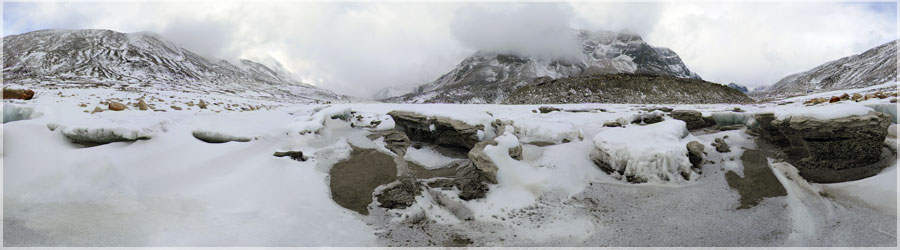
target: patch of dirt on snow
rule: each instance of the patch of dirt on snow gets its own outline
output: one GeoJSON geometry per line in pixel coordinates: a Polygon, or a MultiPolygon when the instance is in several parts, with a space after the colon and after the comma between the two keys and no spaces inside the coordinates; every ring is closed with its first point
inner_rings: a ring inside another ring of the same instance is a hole
{"type": "Polygon", "coordinates": [[[763,152],[759,150],[747,149],[740,158],[744,167],[744,177],[742,178],[737,174],[730,171],[725,174],[729,187],[738,191],[741,197],[739,209],[745,209],[750,208],[756,205],[764,198],[769,197],[786,196],[787,194],[785,189],[774,174],[768,164],[766,157],[763,152]]]}
{"type": "MultiPolygon", "coordinates": [[[[388,184],[397,180],[397,169],[393,157],[377,150],[353,147],[349,158],[335,164],[330,171],[330,186],[332,199],[341,206],[368,216],[367,206],[372,202],[372,194],[378,186],[388,184]]],[[[419,179],[427,179],[437,177],[455,177],[456,168],[444,168],[429,170],[415,163],[407,161],[408,166],[419,179]]]]}

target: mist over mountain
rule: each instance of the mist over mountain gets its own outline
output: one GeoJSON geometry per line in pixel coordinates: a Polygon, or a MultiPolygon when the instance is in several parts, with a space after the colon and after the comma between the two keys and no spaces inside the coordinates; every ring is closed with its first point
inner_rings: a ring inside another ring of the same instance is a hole
{"type": "Polygon", "coordinates": [[[531,82],[535,79],[541,77],[560,78],[622,73],[669,76],[682,78],[701,79],[699,75],[689,70],[676,53],[670,49],[652,46],[643,40],[639,35],[622,32],[570,30],[579,43],[579,54],[575,56],[553,57],[545,57],[534,55],[513,54],[491,51],[480,51],[462,61],[457,67],[434,81],[417,87],[410,93],[400,96],[384,99],[391,102],[496,103],[501,102],[515,89],[531,82]]]}

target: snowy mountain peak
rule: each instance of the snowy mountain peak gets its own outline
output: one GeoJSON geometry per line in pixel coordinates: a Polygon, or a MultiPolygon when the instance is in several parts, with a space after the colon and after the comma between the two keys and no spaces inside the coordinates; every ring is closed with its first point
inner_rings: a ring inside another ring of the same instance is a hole
{"type": "MultiPolygon", "coordinates": [[[[488,51],[479,51],[464,60],[453,69],[433,82],[412,89],[416,92],[387,99],[388,101],[405,102],[493,103],[500,103],[515,89],[527,84],[540,77],[560,78],[621,73],[672,76],[682,78],[700,79],[699,75],[689,70],[676,53],[667,48],[655,47],[645,42],[639,35],[619,32],[576,30],[576,37],[581,47],[581,54],[574,58],[565,58],[551,59],[488,51]]],[[[395,91],[380,91],[382,95],[395,91]]]]}
{"type": "Polygon", "coordinates": [[[846,57],[820,65],[808,71],[798,73],[787,76],[771,86],[753,93],[758,96],[763,97],[775,98],[802,95],[835,90],[859,88],[874,86],[897,80],[898,65],[897,60],[897,47],[898,39],[876,47],[859,54],[846,57]]]}
{"type": "Polygon", "coordinates": [[[155,34],[147,32],[124,33],[108,30],[42,30],[3,37],[3,74],[6,82],[23,83],[59,82],[74,83],[103,83],[100,85],[119,85],[149,87],[165,90],[175,90],[197,92],[211,92],[253,95],[267,98],[286,99],[304,102],[341,100],[345,97],[300,82],[287,75],[283,69],[274,70],[263,64],[248,60],[240,60],[237,66],[225,60],[209,60],[155,34]]]}

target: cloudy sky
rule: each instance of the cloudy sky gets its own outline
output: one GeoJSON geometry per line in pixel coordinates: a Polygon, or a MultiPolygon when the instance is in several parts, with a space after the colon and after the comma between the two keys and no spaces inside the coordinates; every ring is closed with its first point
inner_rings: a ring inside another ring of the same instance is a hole
{"type": "Polygon", "coordinates": [[[344,94],[368,97],[384,87],[417,84],[431,81],[450,70],[464,58],[478,50],[499,50],[544,56],[570,53],[566,30],[577,29],[627,31],[638,33],[652,45],[670,48],[680,55],[690,69],[707,80],[722,83],[735,82],[752,87],[768,85],[789,74],[809,69],[825,62],[861,52],[897,38],[897,4],[892,2],[863,3],[807,2],[781,3],[772,2],[742,3],[693,2],[621,3],[598,2],[580,3],[353,3],[201,2],[197,3],[151,2],[136,3],[44,2],[9,3],[3,2],[3,36],[43,29],[109,29],[124,32],[148,31],[157,33],[203,56],[231,60],[243,58],[265,62],[276,59],[303,81],[344,94]]]}

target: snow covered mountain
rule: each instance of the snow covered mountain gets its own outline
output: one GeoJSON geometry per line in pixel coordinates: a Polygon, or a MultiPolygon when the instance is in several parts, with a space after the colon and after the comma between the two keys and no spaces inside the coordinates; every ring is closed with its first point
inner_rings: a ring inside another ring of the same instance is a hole
{"type": "Polygon", "coordinates": [[[241,60],[236,65],[224,60],[211,60],[200,56],[155,34],[149,33],[122,33],[109,30],[42,30],[3,37],[3,65],[4,83],[22,84],[26,86],[36,84],[62,84],[78,86],[93,85],[159,89],[206,93],[224,93],[304,102],[341,100],[347,97],[292,79],[275,61],[275,69],[249,60],[241,60]]]}
{"type": "Polygon", "coordinates": [[[475,103],[500,103],[515,89],[531,82],[538,77],[562,78],[617,73],[627,73],[672,76],[682,78],[700,79],[699,75],[690,71],[675,52],[666,48],[655,47],[647,43],[638,35],[625,33],[607,32],[574,31],[581,45],[581,54],[577,58],[565,59],[545,59],[484,51],[480,51],[462,61],[458,66],[433,82],[422,85],[409,94],[385,99],[390,102],[402,102],[475,103]]]}
{"type": "Polygon", "coordinates": [[[823,64],[808,71],[798,73],[787,76],[771,86],[756,92],[752,94],[761,97],[776,98],[801,95],[836,90],[869,87],[892,81],[896,81],[898,68],[897,59],[897,39],[871,49],[860,54],[846,57],[823,64]]]}

